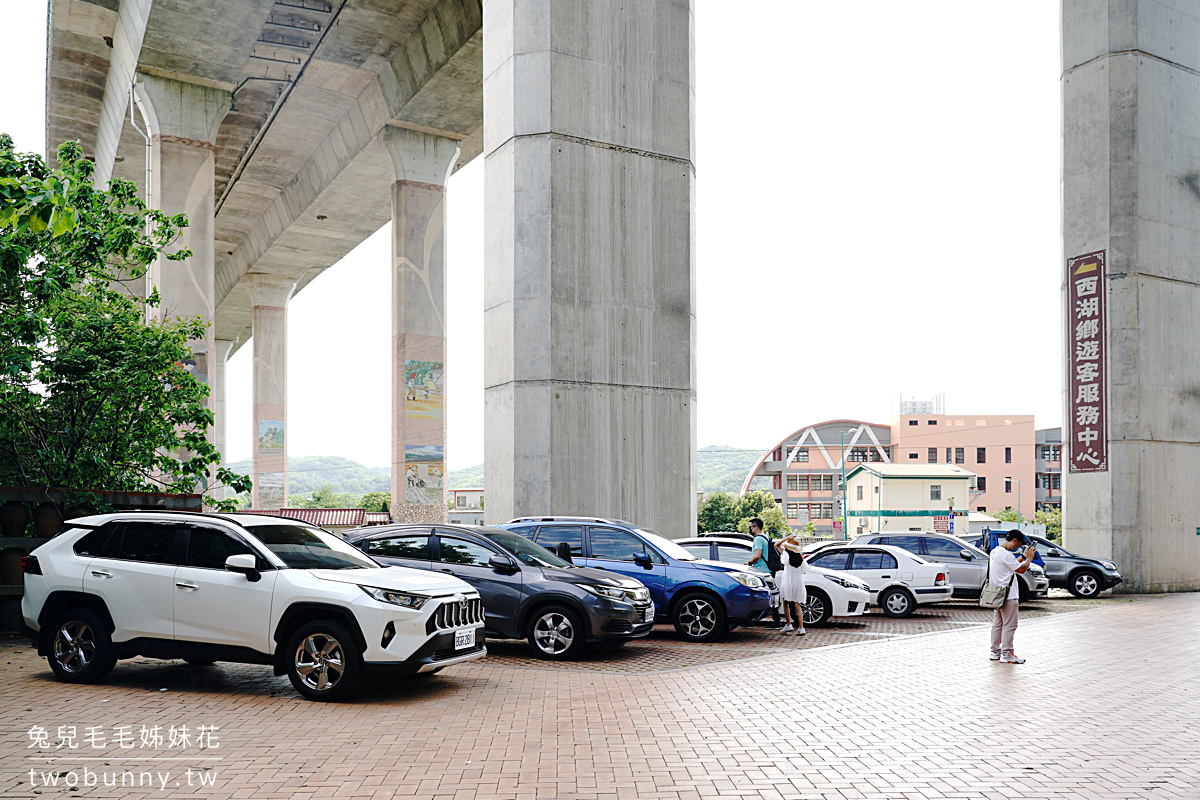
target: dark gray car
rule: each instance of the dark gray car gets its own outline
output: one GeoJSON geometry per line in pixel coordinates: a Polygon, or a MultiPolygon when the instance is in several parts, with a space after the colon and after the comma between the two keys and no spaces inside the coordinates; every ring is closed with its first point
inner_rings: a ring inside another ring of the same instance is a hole
{"type": "MultiPolygon", "coordinates": [[[[852,541],[855,545],[882,544],[897,546],[916,554],[927,560],[945,564],[954,588],[953,597],[975,598],[979,596],[987,575],[988,556],[976,546],[949,534],[926,531],[910,531],[908,532],[863,534],[852,541]]],[[[1050,584],[1045,572],[1034,564],[1026,572],[1019,574],[1018,586],[1021,601],[1047,596],[1050,584]]]]}
{"type": "MultiPolygon", "coordinates": [[[[1119,585],[1124,580],[1113,561],[1075,555],[1056,543],[1042,537],[1026,534],[1027,538],[1034,544],[1045,565],[1045,571],[1052,588],[1065,588],[1077,597],[1084,598],[1094,597],[1101,592],[1119,585]]],[[[978,546],[983,542],[981,538],[972,543],[978,546]]]]}
{"type": "Polygon", "coordinates": [[[412,568],[441,571],[464,580],[480,592],[485,612],[485,636],[526,640],[539,658],[562,660],[577,656],[587,643],[616,649],[630,639],[647,636],[653,626],[654,607],[648,590],[641,582],[598,569],[577,567],[531,541],[508,531],[482,526],[444,525],[393,525],[362,528],[347,532],[346,540],[382,563],[412,568]]]}

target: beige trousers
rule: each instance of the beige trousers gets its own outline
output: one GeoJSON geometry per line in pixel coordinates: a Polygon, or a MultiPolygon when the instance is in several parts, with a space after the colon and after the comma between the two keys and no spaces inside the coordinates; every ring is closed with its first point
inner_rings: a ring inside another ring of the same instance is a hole
{"type": "Polygon", "coordinates": [[[1002,608],[995,609],[991,633],[991,654],[999,653],[1003,657],[1013,655],[1013,642],[1015,631],[1018,625],[1018,610],[1019,604],[1017,600],[1008,600],[1002,608]]]}

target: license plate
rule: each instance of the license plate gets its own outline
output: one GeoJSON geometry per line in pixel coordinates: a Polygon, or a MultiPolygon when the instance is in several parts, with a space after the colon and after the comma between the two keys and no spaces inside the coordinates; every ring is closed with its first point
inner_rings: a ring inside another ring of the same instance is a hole
{"type": "Polygon", "coordinates": [[[774,593],[770,595],[770,607],[775,608],[780,606],[781,602],[779,593],[774,593]]]}
{"type": "Polygon", "coordinates": [[[654,618],[654,607],[652,606],[642,610],[642,618],[643,622],[652,622],[654,618]]]}
{"type": "Polygon", "coordinates": [[[454,648],[458,650],[470,648],[475,646],[475,637],[476,629],[472,628],[471,629],[459,630],[455,631],[454,648]]]}

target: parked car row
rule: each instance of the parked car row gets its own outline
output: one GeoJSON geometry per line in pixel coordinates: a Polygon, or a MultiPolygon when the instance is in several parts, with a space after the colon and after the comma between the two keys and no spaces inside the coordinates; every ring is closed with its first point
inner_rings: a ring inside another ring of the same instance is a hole
{"type": "MultiPolygon", "coordinates": [[[[1025,534],[1035,547],[1039,556],[1045,565],[1044,569],[1050,588],[1065,588],[1078,598],[1089,598],[1120,584],[1123,580],[1115,562],[1073,554],[1060,545],[1040,536],[1025,534]]],[[[980,535],[969,540],[977,548],[984,548],[984,536],[980,535]]]]}
{"type": "MultiPolygon", "coordinates": [[[[60,534],[21,560],[26,584],[21,606],[28,634],[59,680],[83,683],[101,682],[119,659],[140,655],[180,659],[197,666],[223,661],[270,665],[309,700],[339,700],[351,694],[368,674],[425,675],[486,655],[485,637],[526,640],[533,653],[544,659],[572,659],[587,647],[610,650],[649,633],[655,622],[669,622],[685,641],[711,642],[735,627],[761,621],[780,603],[773,577],[747,568],[753,544],[740,536],[708,536],[671,541],[641,526],[617,519],[553,516],[520,518],[496,527],[433,524],[398,524],[357,529],[341,538],[305,522],[277,517],[176,512],[121,512],[70,520],[60,534]]],[[[862,615],[874,604],[889,617],[906,617],[921,605],[980,594],[988,558],[977,546],[943,533],[910,532],[870,535],[810,547],[803,614],[806,625],[862,615]]],[[[1122,580],[1111,562],[1081,558],[1035,536],[1038,552],[1055,565],[1054,580],[1087,597],[1122,580]]],[[[1022,599],[1045,595],[1052,580],[1033,566],[1020,582],[1022,599]]]]}
{"type": "MultiPolygon", "coordinates": [[[[839,541],[810,545],[805,549],[812,556],[841,548],[869,545],[876,546],[884,545],[896,547],[930,562],[943,564],[948,572],[948,581],[953,587],[952,596],[958,598],[978,598],[987,577],[988,555],[978,547],[950,534],[926,531],[909,531],[901,533],[873,533],[863,534],[848,541],[839,541]]],[[[1020,574],[1018,584],[1021,602],[1048,596],[1050,582],[1041,566],[1031,565],[1026,572],[1020,574]]]]}

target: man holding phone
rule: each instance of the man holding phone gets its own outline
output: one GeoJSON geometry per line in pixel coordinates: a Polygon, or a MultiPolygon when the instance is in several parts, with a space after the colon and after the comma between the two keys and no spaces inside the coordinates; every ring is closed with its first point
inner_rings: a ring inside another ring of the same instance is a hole
{"type": "Polygon", "coordinates": [[[1016,656],[1013,647],[1013,641],[1018,622],[1019,610],[1019,589],[1015,576],[1027,571],[1036,553],[1035,547],[1029,543],[1021,532],[1014,530],[1007,533],[1006,539],[990,552],[989,582],[998,586],[1008,585],[1009,589],[1004,605],[995,609],[992,627],[990,659],[1001,663],[1020,664],[1025,663],[1025,659],[1016,656]],[[1012,552],[1023,545],[1027,545],[1020,560],[1012,552]]]}

